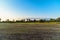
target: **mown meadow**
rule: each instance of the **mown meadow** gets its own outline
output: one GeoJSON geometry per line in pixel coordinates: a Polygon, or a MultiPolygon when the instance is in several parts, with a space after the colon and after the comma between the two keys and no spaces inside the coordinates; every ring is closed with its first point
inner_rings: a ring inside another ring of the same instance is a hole
{"type": "Polygon", "coordinates": [[[0,40],[60,40],[60,24],[58,23],[0,23],[0,40]]]}

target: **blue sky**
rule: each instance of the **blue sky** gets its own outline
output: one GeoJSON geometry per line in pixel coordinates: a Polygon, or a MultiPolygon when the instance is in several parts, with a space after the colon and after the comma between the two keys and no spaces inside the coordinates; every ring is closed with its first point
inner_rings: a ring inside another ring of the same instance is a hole
{"type": "Polygon", "coordinates": [[[21,18],[32,17],[36,18],[35,17],[48,18],[53,18],[60,17],[60,0],[0,0],[0,17],[3,18],[21,18]]]}

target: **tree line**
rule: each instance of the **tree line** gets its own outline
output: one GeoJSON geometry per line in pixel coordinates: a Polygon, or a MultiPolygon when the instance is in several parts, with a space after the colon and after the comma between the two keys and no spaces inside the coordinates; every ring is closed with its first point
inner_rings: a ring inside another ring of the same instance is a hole
{"type": "Polygon", "coordinates": [[[1,21],[1,17],[0,19],[0,23],[23,23],[34,22],[41,22],[39,23],[48,22],[60,22],[60,17],[55,19],[53,18],[48,19],[50,20],[46,19],[42,19],[36,20],[37,19],[30,20],[32,19],[27,19],[15,20],[17,21],[13,20],[11,22],[8,18],[6,21],[1,21]]]}

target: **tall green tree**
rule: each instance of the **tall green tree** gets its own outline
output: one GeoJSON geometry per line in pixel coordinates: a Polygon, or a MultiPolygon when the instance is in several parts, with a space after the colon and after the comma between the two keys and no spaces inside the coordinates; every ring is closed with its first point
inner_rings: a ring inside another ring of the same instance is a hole
{"type": "Polygon", "coordinates": [[[0,21],[1,23],[1,19],[0,17],[0,21]]]}
{"type": "Polygon", "coordinates": [[[57,21],[56,20],[52,18],[48,21],[53,22],[57,21]]]}
{"type": "Polygon", "coordinates": [[[60,22],[60,17],[55,20],[58,22],[60,22]]]}

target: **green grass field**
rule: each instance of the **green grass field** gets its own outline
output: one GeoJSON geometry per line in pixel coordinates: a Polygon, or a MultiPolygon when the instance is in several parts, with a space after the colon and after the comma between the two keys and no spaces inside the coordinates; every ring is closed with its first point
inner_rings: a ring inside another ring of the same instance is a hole
{"type": "Polygon", "coordinates": [[[60,40],[60,24],[58,23],[59,24],[55,23],[0,23],[0,33],[1,37],[0,35],[0,40],[60,40]]]}
{"type": "Polygon", "coordinates": [[[1,31],[14,32],[20,32],[33,30],[37,30],[46,29],[44,30],[51,29],[58,28],[60,25],[59,24],[49,23],[0,23],[0,29],[1,31]]]}

